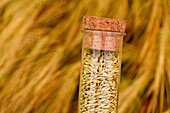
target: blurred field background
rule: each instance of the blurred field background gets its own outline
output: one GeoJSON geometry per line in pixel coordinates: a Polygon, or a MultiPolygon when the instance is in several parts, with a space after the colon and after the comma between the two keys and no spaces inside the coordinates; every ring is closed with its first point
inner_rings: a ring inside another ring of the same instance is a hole
{"type": "Polygon", "coordinates": [[[96,16],[107,17],[117,19],[124,19],[128,21],[126,32],[127,34],[124,40],[122,70],[120,89],[119,108],[119,113],[170,113],[170,0],[0,0],[0,113],[77,113],[78,93],[81,58],[81,49],[83,36],[81,32],[82,28],[82,18],[84,15],[89,16],[96,16]]]}

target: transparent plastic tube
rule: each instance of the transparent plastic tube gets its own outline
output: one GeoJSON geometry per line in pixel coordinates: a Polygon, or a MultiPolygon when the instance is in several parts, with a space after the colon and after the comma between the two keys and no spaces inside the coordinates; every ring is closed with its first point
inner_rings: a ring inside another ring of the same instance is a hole
{"type": "Polygon", "coordinates": [[[84,35],[82,53],[82,64],[80,80],[79,101],[79,113],[117,113],[118,111],[118,103],[119,85],[121,66],[122,46],[123,38],[125,35],[125,33],[121,32],[100,31],[96,30],[84,30],[83,33],[84,35]]]}

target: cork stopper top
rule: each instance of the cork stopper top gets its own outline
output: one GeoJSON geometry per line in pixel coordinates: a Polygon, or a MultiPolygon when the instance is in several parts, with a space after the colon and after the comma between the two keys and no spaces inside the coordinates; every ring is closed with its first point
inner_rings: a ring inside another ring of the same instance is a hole
{"type": "Polygon", "coordinates": [[[125,32],[125,29],[127,21],[125,20],[120,20],[107,18],[97,17],[88,16],[84,16],[83,19],[83,26],[85,30],[100,30],[104,31],[119,32],[125,32]]]}

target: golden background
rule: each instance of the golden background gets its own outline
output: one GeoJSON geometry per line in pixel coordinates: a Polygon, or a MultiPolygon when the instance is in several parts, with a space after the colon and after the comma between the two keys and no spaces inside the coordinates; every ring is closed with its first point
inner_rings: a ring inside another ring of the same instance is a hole
{"type": "Polygon", "coordinates": [[[120,88],[119,107],[119,113],[170,113],[170,0],[0,0],[0,113],[77,113],[79,78],[81,62],[81,50],[83,34],[81,32],[82,28],[82,18],[84,15],[89,16],[96,16],[107,17],[117,19],[123,19],[127,20],[126,36],[124,40],[123,52],[122,71],[120,88]]]}

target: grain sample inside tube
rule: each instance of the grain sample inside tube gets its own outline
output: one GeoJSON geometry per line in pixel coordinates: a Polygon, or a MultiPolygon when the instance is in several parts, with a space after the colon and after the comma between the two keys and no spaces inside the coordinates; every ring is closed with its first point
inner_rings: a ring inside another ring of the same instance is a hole
{"type": "Polygon", "coordinates": [[[81,113],[91,111],[97,113],[101,112],[101,113],[105,112],[112,113],[116,113],[118,102],[117,104],[118,94],[119,75],[120,73],[120,56],[119,52],[115,51],[94,50],[91,49],[84,49],[84,64],[82,73],[81,86],[82,84],[80,99],[80,109],[81,113]]]}

